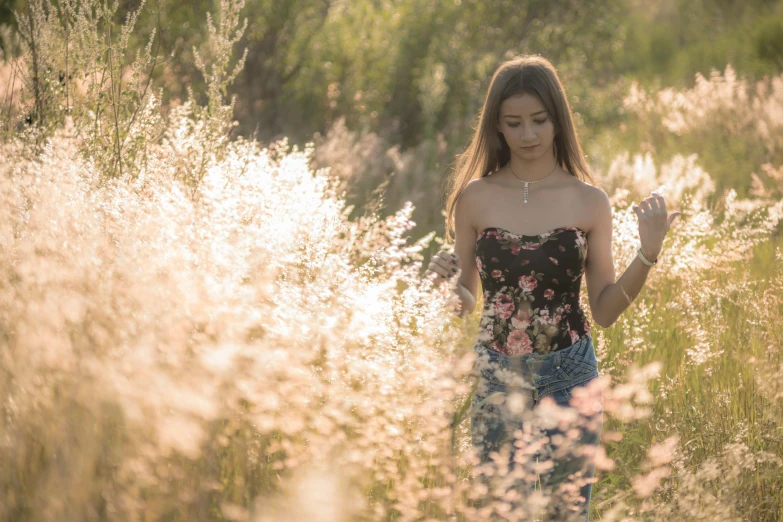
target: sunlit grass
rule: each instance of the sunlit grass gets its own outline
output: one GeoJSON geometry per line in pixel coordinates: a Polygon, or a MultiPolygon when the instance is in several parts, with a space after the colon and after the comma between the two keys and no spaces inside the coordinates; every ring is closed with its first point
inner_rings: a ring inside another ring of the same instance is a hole
{"type": "MultiPolygon", "coordinates": [[[[362,176],[360,163],[351,164],[352,137],[325,143],[337,171],[310,169],[315,149],[214,138],[222,124],[187,100],[164,120],[148,115],[164,132],[137,149],[143,160],[121,176],[105,170],[115,152],[86,142],[78,131],[95,121],[70,117],[35,149],[38,133],[9,135],[0,150],[0,469],[0,519],[17,521],[82,520],[252,520],[256,521],[441,520],[479,521],[513,509],[513,495],[502,486],[516,477],[501,465],[492,469],[494,489],[478,484],[465,406],[474,388],[472,347],[482,303],[466,321],[454,317],[448,290],[421,278],[425,251],[443,240],[410,219],[415,207],[409,202],[385,217],[369,208],[357,213],[344,201],[344,180],[362,176]]],[[[611,197],[614,211],[613,251],[618,278],[638,248],[637,220],[630,206],[655,188],[663,193],[671,210],[681,211],[642,293],[612,328],[592,327],[602,377],[577,395],[576,406],[589,411],[602,394],[606,415],[592,508],[596,520],[778,520],[783,512],[781,425],[783,401],[783,241],[780,234],[783,200],[772,180],[781,166],[766,166],[769,177],[746,199],[733,190],[721,192],[699,155],[664,157],[619,153],[599,179],[611,197]]],[[[721,124],[726,91],[700,83],[697,108],[680,102],[677,132],[699,132],[698,106],[711,108],[710,122],[721,124]]],[[[534,417],[542,423],[568,423],[569,415],[544,403],[534,417]]],[[[417,184],[395,190],[437,191],[438,181],[418,176],[417,184]]],[[[551,501],[540,494],[516,507],[522,511],[551,501]]],[[[768,127],[783,125],[775,109],[768,127]]],[[[157,97],[150,96],[146,110],[155,112],[157,97]]]]}

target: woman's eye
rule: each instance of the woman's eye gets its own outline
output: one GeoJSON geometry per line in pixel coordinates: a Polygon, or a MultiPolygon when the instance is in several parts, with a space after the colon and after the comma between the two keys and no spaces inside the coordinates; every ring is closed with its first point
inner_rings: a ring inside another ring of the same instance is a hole
{"type": "MultiPolygon", "coordinates": [[[[545,119],[541,120],[534,120],[534,123],[538,124],[542,124],[546,122],[547,120],[548,119],[545,119]]],[[[518,122],[517,124],[509,124],[507,125],[511,128],[515,128],[519,126],[518,122]]]]}

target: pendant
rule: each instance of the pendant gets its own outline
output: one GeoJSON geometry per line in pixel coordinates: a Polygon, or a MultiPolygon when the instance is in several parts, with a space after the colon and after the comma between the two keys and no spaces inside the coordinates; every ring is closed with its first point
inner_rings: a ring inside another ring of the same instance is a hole
{"type": "Polygon", "coordinates": [[[523,197],[524,197],[524,203],[527,203],[528,201],[528,182],[525,182],[523,197]]]}

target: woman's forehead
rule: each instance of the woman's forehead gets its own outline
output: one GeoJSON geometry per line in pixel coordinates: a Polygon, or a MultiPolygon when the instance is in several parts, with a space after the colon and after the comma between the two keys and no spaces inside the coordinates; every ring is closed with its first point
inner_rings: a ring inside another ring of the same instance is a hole
{"type": "Polygon", "coordinates": [[[544,107],[540,100],[536,96],[525,93],[513,96],[503,101],[500,108],[501,117],[507,116],[526,117],[534,116],[539,113],[546,112],[544,107]]]}

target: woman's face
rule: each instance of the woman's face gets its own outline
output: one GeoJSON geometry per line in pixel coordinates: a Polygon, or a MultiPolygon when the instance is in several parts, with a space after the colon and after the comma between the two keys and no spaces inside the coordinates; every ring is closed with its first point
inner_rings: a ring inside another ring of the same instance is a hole
{"type": "Polygon", "coordinates": [[[546,154],[551,155],[553,151],[554,133],[554,123],[549,117],[543,105],[537,97],[529,94],[523,94],[506,99],[501,103],[498,126],[498,131],[503,134],[507,143],[513,154],[525,159],[533,159],[546,154]]]}

